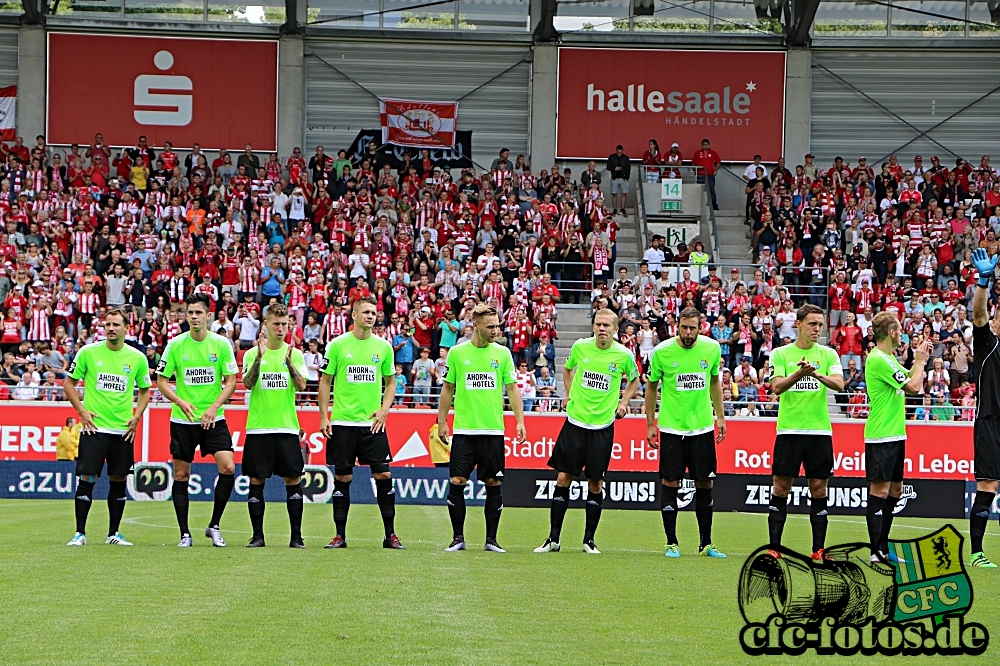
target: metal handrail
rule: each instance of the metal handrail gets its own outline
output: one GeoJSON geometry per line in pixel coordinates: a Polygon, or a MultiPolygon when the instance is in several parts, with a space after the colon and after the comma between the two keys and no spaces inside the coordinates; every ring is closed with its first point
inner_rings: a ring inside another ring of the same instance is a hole
{"type": "MultiPolygon", "coordinates": [[[[640,164],[640,168],[644,178],[655,171],[657,174],[657,183],[668,173],[678,173],[683,183],[697,183],[699,175],[704,171],[704,167],[691,165],[648,165],[640,164]]],[[[653,181],[645,180],[645,182],[655,182],[653,181]]]]}
{"type": "MultiPolygon", "coordinates": [[[[552,281],[561,292],[578,293],[583,294],[588,301],[594,287],[594,264],[590,262],[574,262],[550,261],[545,263],[545,272],[552,275],[552,281]],[[570,266],[579,267],[582,279],[574,280],[568,280],[561,275],[565,269],[553,271],[553,267],[568,267],[570,266]],[[567,284],[572,284],[578,286],[562,286],[567,284]]],[[[610,264],[607,272],[611,272],[610,264]]],[[[562,298],[563,304],[566,298],[562,298]]]]}

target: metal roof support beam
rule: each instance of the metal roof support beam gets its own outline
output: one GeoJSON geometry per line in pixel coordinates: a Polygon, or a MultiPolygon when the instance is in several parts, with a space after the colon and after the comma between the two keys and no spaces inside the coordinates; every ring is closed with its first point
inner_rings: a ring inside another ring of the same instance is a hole
{"type": "Polygon", "coordinates": [[[792,0],[793,22],[789,29],[787,39],[790,46],[804,46],[808,45],[810,38],[810,32],[818,7],[820,0],[792,0]]]}

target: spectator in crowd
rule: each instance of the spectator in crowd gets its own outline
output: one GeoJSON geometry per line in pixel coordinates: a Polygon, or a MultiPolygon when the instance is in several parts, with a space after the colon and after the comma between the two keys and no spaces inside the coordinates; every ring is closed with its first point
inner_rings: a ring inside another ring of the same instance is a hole
{"type": "Polygon", "coordinates": [[[626,215],[627,199],[631,169],[630,158],[624,153],[623,146],[619,144],[616,147],[615,152],[608,157],[606,167],[611,179],[612,215],[626,215]],[[619,196],[621,203],[619,208],[619,196]]]}

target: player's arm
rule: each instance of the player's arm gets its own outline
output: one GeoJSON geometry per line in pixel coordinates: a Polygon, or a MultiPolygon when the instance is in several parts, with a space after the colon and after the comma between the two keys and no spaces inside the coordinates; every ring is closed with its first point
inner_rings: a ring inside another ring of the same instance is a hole
{"type": "Polygon", "coordinates": [[[656,411],[660,380],[662,376],[660,369],[659,356],[658,352],[654,350],[650,360],[646,386],[644,396],[644,408],[647,424],[647,443],[654,449],[659,448],[659,438],[660,434],[656,419],[656,411]]]}
{"type": "Polygon", "coordinates": [[[328,374],[323,370],[320,375],[317,392],[317,401],[320,414],[320,429],[323,434],[328,437],[332,435],[332,428],[329,417],[330,393],[332,382],[332,375],[328,374]]]}
{"type": "Polygon", "coordinates": [[[97,429],[93,421],[98,415],[90,413],[85,409],[77,389],[78,380],[70,375],[67,375],[64,381],[64,394],[80,417],[82,433],[91,434],[96,433],[97,429]]]}
{"type": "Polygon", "coordinates": [[[716,417],[717,431],[716,442],[719,443],[726,437],[727,431],[723,401],[723,395],[721,381],[721,375],[717,374],[712,376],[710,384],[710,398],[714,408],[716,417]]]}
{"type": "Polygon", "coordinates": [[[563,384],[566,394],[563,399],[563,408],[565,409],[569,401],[569,394],[575,374],[575,368],[567,367],[564,366],[563,371],[563,384]]]}
{"type": "Polygon", "coordinates": [[[986,325],[989,320],[988,307],[989,283],[994,274],[998,259],[1000,255],[989,256],[986,250],[980,247],[972,252],[971,259],[979,274],[976,291],[973,297],[973,326],[980,327],[986,325]]]}
{"type": "Polygon", "coordinates": [[[395,397],[395,381],[393,375],[383,375],[384,385],[382,400],[380,408],[373,416],[373,423],[370,430],[374,433],[384,431],[387,418],[395,397]]]}
{"type": "Polygon", "coordinates": [[[438,421],[438,430],[439,436],[444,442],[448,443],[449,434],[449,430],[447,422],[447,417],[452,407],[455,391],[455,384],[446,378],[442,385],[441,393],[439,398],[438,421]]]}
{"type": "Polygon", "coordinates": [[[137,406],[132,419],[129,420],[127,430],[124,436],[125,441],[134,441],[137,426],[150,401],[150,386],[138,387],[138,397],[137,406]]]}
{"type": "Polygon", "coordinates": [[[516,422],[516,429],[517,435],[514,443],[518,443],[526,440],[526,431],[524,418],[523,401],[519,390],[516,383],[509,383],[505,385],[507,393],[516,422]]]}
{"type": "Polygon", "coordinates": [[[236,374],[223,376],[223,388],[218,398],[213,402],[211,406],[204,411],[201,417],[201,423],[204,429],[210,429],[214,427],[218,411],[223,405],[227,403],[235,391],[237,385],[236,374]]]}
{"type": "Polygon", "coordinates": [[[307,385],[307,379],[305,369],[304,356],[299,352],[297,359],[293,352],[298,351],[289,344],[286,356],[286,365],[296,391],[304,391],[307,385]]]}
{"type": "Polygon", "coordinates": [[[244,372],[243,383],[248,390],[252,390],[258,381],[263,355],[260,351],[263,346],[263,342],[259,341],[258,348],[258,352],[249,368],[246,368],[244,372]]]}
{"type": "Polygon", "coordinates": [[[933,343],[931,340],[924,340],[917,348],[914,353],[914,362],[909,372],[909,379],[902,387],[905,392],[910,395],[917,395],[923,387],[925,374],[925,368],[929,359],[933,343]]]}
{"type": "MultiPolygon", "coordinates": [[[[160,393],[168,400],[178,406],[189,421],[194,422],[194,409],[193,405],[179,397],[169,379],[165,374],[158,374],[157,379],[157,387],[160,393]]],[[[232,385],[235,390],[235,377],[232,385]]]]}
{"type": "Polygon", "coordinates": [[[815,378],[826,387],[837,392],[842,392],[844,389],[845,381],[842,373],[836,373],[830,376],[817,374],[814,374],[815,378]]]}
{"type": "MultiPolygon", "coordinates": [[[[781,395],[795,385],[803,377],[811,374],[814,375],[814,370],[810,364],[800,365],[798,369],[792,374],[787,376],[778,376],[776,375],[772,377],[772,388],[776,395],[781,395]]],[[[777,372],[779,367],[775,364],[772,364],[772,372],[777,372]]]]}
{"type": "Polygon", "coordinates": [[[623,417],[628,413],[630,402],[637,392],[639,383],[639,378],[638,375],[630,381],[629,381],[622,393],[622,396],[616,411],[616,416],[623,417]]]}

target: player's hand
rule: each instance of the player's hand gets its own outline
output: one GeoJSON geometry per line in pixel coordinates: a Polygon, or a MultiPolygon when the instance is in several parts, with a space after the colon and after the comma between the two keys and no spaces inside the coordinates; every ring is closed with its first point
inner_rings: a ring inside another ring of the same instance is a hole
{"type": "Polygon", "coordinates": [[[800,377],[807,376],[815,376],[815,368],[812,363],[808,361],[803,357],[798,364],[799,368],[798,373],[800,377]]]}
{"type": "Polygon", "coordinates": [[[324,436],[328,438],[332,436],[332,425],[327,415],[323,415],[320,419],[320,430],[324,436]]]}
{"type": "Polygon", "coordinates": [[[188,421],[195,422],[194,413],[194,408],[192,404],[188,402],[180,399],[177,403],[178,408],[183,412],[188,421]]]}
{"type": "Polygon", "coordinates": [[[916,364],[925,365],[929,359],[933,348],[933,342],[928,339],[920,342],[916,347],[914,356],[916,364]]]}
{"type": "Polygon", "coordinates": [[[445,444],[450,444],[450,434],[449,427],[446,421],[444,422],[438,422],[438,436],[445,444]]]}
{"type": "Polygon", "coordinates": [[[98,431],[94,421],[95,418],[99,418],[99,416],[88,411],[84,411],[80,413],[81,431],[85,434],[94,434],[98,431]]]}
{"type": "Polygon", "coordinates": [[[616,410],[616,418],[620,419],[624,417],[628,414],[629,409],[627,404],[623,405],[620,404],[616,410]]]}
{"type": "Polygon", "coordinates": [[[569,402],[569,397],[567,396],[561,400],[561,407],[563,411],[567,410],[569,402]]]}
{"type": "Polygon", "coordinates": [[[384,432],[386,424],[387,417],[389,413],[389,409],[380,409],[372,414],[373,421],[371,428],[371,432],[374,433],[384,432]]]}
{"type": "Polygon", "coordinates": [[[996,255],[990,256],[985,248],[978,248],[971,253],[971,259],[979,274],[980,278],[990,279],[993,275],[997,265],[1000,255],[996,255]]]}
{"type": "Polygon", "coordinates": [[[292,361],[292,352],[294,347],[290,344],[288,347],[286,355],[285,360],[286,367],[291,367],[292,361]]]}
{"type": "Polygon", "coordinates": [[[517,444],[526,441],[527,437],[526,428],[524,422],[519,422],[516,427],[516,436],[514,444],[517,444]]]}
{"type": "Polygon", "coordinates": [[[660,432],[658,427],[655,423],[647,426],[647,442],[651,448],[658,449],[660,444],[659,442],[660,432]]]}
{"type": "Polygon", "coordinates": [[[214,407],[210,407],[203,412],[200,421],[203,429],[208,430],[215,427],[218,408],[214,407]]]}
{"type": "Polygon", "coordinates": [[[128,421],[126,433],[124,435],[124,440],[128,442],[133,442],[135,437],[137,426],[140,419],[140,415],[136,414],[128,421]]]}
{"type": "Polygon", "coordinates": [[[721,443],[725,438],[727,434],[727,423],[723,420],[717,421],[717,427],[716,444],[721,443]]]}

